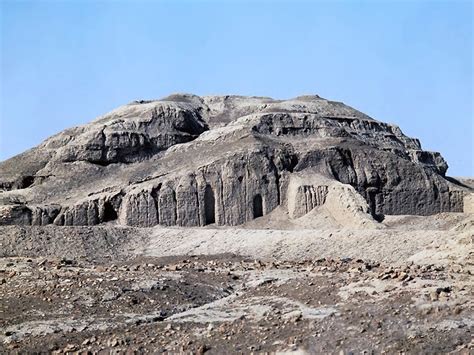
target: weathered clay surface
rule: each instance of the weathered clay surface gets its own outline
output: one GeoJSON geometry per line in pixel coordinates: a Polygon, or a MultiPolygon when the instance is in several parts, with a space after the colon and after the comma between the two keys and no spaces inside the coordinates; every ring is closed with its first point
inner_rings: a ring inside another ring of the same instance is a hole
{"type": "Polygon", "coordinates": [[[269,213],[279,206],[287,208],[291,218],[299,218],[323,204],[340,216],[359,214],[361,219],[381,218],[387,214],[429,215],[441,212],[462,212],[464,196],[471,188],[445,177],[447,164],[439,153],[423,151],[418,140],[405,136],[397,126],[377,121],[346,105],[314,96],[304,96],[285,101],[259,97],[221,96],[201,97],[183,94],[152,101],[138,101],[121,107],[83,126],[66,130],[48,139],[38,146],[0,164],[0,224],[43,225],[93,225],[110,222],[126,225],[147,227],[156,225],[171,226],[239,225],[269,213]]]}

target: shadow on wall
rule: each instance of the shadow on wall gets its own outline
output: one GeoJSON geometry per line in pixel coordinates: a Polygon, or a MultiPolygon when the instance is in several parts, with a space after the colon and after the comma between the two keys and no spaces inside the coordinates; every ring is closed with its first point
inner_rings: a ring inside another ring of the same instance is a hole
{"type": "Polygon", "coordinates": [[[207,185],[205,189],[204,197],[205,213],[205,225],[212,224],[214,224],[216,220],[215,213],[215,199],[214,192],[210,185],[207,185]]]}
{"type": "Polygon", "coordinates": [[[118,218],[117,213],[114,208],[110,202],[105,202],[104,207],[104,209],[103,222],[107,222],[116,220],[118,218]]]}
{"type": "Polygon", "coordinates": [[[253,202],[253,215],[254,219],[259,217],[263,216],[263,209],[262,202],[262,198],[260,194],[258,194],[254,197],[253,202]]]}

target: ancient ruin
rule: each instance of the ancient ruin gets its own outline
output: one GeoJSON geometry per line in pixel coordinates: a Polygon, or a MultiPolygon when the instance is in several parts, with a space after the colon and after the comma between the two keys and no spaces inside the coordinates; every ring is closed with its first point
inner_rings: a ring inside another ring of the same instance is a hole
{"type": "Polygon", "coordinates": [[[300,218],[318,206],[324,205],[335,211],[335,215],[363,220],[382,220],[383,216],[400,214],[429,215],[441,212],[462,212],[465,187],[444,176],[448,165],[439,153],[423,151],[418,140],[404,135],[398,126],[378,121],[342,103],[324,99],[318,96],[303,96],[288,100],[278,100],[262,97],[177,95],[158,100],[132,102],[98,118],[86,125],[68,129],[51,137],[38,146],[0,164],[0,224],[39,225],[95,225],[107,222],[133,226],[148,227],[157,225],[172,226],[239,225],[270,213],[278,206],[285,208],[292,219],[300,218]]]}

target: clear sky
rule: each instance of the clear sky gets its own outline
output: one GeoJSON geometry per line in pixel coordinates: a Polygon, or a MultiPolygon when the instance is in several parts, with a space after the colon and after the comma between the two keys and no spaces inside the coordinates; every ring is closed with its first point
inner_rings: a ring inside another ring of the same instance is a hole
{"type": "Polygon", "coordinates": [[[380,120],[398,124],[407,135],[420,138],[424,149],[440,151],[448,161],[450,176],[474,176],[473,149],[473,6],[471,1],[281,1],[63,1],[21,1],[1,0],[1,73],[0,161],[38,144],[47,137],[65,128],[86,123],[101,114],[136,99],[160,98],[174,92],[186,92],[198,94],[240,94],[289,98],[312,93],[348,104],[380,120]]]}

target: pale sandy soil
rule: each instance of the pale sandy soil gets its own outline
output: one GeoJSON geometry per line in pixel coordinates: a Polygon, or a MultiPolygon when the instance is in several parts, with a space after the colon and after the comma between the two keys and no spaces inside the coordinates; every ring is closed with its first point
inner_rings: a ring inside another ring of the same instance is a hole
{"type": "Polygon", "coordinates": [[[426,217],[406,216],[387,216],[383,222],[369,229],[336,221],[328,211],[321,210],[297,220],[290,220],[279,210],[240,228],[127,228],[108,225],[93,227],[0,227],[0,353],[41,352],[71,353],[81,351],[96,353],[122,353],[126,351],[210,354],[265,352],[336,353],[458,353],[467,354],[473,351],[472,334],[474,327],[473,305],[474,283],[474,215],[449,213],[426,217]]]}

